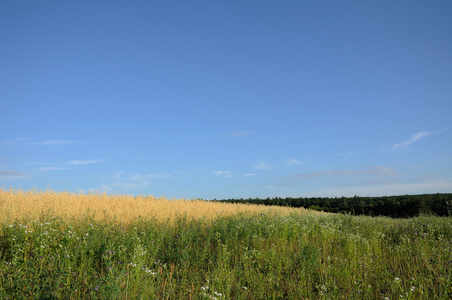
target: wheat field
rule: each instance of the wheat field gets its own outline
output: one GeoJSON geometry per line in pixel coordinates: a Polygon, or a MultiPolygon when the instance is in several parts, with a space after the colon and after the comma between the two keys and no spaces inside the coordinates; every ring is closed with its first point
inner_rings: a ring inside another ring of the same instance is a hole
{"type": "Polygon", "coordinates": [[[18,220],[29,220],[51,215],[65,218],[80,219],[88,215],[96,220],[105,219],[118,221],[126,224],[139,218],[152,218],[164,222],[171,221],[181,216],[191,219],[203,219],[212,220],[219,216],[228,216],[240,213],[254,214],[267,213],[282,215],[297,214],[318,214],[320,213],[301,208],[295,208],[225,203],[200,200],[174,199],[168,199],[164,197],[121,195],[109,195],[104,193],[78,194],[66,192],[57,192],[49,190],[43,192],[34,190],[26,191],[9,189],[11,190],[0,189],[0,223],[11,222],[18,220]]]}

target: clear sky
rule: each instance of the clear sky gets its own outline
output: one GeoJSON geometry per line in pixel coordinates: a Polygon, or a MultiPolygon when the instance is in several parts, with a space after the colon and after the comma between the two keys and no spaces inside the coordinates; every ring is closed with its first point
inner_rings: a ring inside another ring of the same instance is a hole
{"type": "Polygon", "coordinates": [[[260,197],[367,196],[452,192],[452,1],[247,1],[243,0],[225,1],[27,1],[5,0],[0,2],[0,187],[77,192],[93,192],[212,199],[260,197]]]}

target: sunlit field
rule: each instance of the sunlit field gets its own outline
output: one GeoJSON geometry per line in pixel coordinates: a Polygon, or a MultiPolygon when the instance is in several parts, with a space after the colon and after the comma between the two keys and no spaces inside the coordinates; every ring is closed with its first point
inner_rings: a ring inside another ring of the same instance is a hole
{"type": "Polygon", "coordinates": [[[48,192],[0,190],[0,299],[450,299],[452,295],[452,217],[423,216],[409,219],[395,219],[320,213],[302,209],[229,204],[196,200],[169,200],[164,198],[75,194],[48,192]]]}
{"type": "Polygon", "coordinates": [[[272,213],[281,215],[298,214],[320,214],[317,212],[298,208],[280,207],[272,208],[264,206],[222,203],[197,200],[177,199],[168,199],[164,197],[143,196],[94,194],[74,194],[64,192],[60,193],[51,191],[41,192],[36,191],[6,190],[0,189],[0,207],[1,211],[0,222],[12,222],[16,220],[36,219],[45,216],[58,216],[67,219],[80,219],[89,216],[96,220],[114,220],[121,223],[127,224],[139,218],[148,219],[153,219],[158,221],[171,222],[180,217],[187,217],[187,219],[205,219],[212,220],[219,216],[223,217],[243,213],[249,214],[272,213]]]}

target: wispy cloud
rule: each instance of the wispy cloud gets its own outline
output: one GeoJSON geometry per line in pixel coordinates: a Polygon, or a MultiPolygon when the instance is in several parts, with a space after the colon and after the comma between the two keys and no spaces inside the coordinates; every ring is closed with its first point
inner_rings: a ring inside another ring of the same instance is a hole
{"type": "Polygon", "coordinates": [[[116,187],[122,189],[128,190],[133,189],[137,189],[141,186],[139,184],[135,183],[112,183],[114,184],[110,184],[109,187],[112,188],[116,187]]]}
{"type": "Polygon", "coordinates": [[[77,143],[81,141],[73,140],[60,140],[56,139],[58,140],[45,140],[37,142],[31,143],[33,145],[43,146],[54,145],[59,145],[77,143]]]}
{"type": "Polygon", "coordinates": [[[60,139],[48,140],[44,140],[36,142],[30,142],[25,139],[25,138],[21,137],[13,140],[0,142],[0,145],[21,145],[42,146],[63,145],[68,144],[81,143],[81,141],[76,140],[60,139]]]}
{"type": "Polygon", "coordinates": [[[254,167],[259,170],[268,170],[270,169],[270,165],[266,162],[260,159],[259,160],[255,165],[254,163],[254,167]]]}
{"type": "Polygon", "coordinates": [[[347,151],[349,152],[341,153],[337,154],[337,156],[342,156],[340,157],[347,156],[357,155],[355,151],[347,151]]]}
{"type": "Polygon", "coordinates": [[[411,135],[411,136],[408,140],[398,143],[394,144],[391,148],[393,150],[395,150],[401,148],[405,148],[409,145],[417,141],[430,135],[432,133],[429,131],[422,131],[411,135]]]}
{"type": "Polygon", "coordinates": [[[233,176],[232,173],[232,171],[213,171],[212,173],[217,176],[222,176],[226,178],[229,178],[233,176]]]}
{"type": "Polygon", "coordinates": [[[318,171],[296,174],[289,177],[294,178],[312,178],[324,176],[341,175],[354,175],[359,174],[359,172],[354,170],[320,170],[322,171],[318,171]]]}
{"type": "Polygon", "coordinates": [[[449,193],[452,189],[452,181],[432,180],[434,181],[426,181],[418,183],[387,183],[376,186],[359,186],[343,188],[332,188],[315,190],[315,191],[307,193],[303,196],[310,197],[312,196],[317,197],[337,197],[344,196],[351,197],[355,195],[364,196],[385,196],[398,195],[413,194],[436,193],[449,193]]]}
{"type": "Polygon", "coordinates": [[[383,166],[375,166],[367,169],[362,172],[363,175],[391,175],[389,176],[397,175],[401,175],[398,173],[393,169],[383,166]]]}
{"type": "Polygon", "coordinates": [[[253,133],[253,131],[232,131],[234,132],[229,132],[226,134],[232,137],[237,137],[249,135],[253,133]]]}
{"type": "Polygon", "coordinates": [[[361,170],[323,170],[305,173],[302,173],[289,176],[291,178],[312,178],[326,176],[342,176],[365,175],[399,175],[396,171],[390,168],[383,166],[376,166],[361,170]]]}
{"type": "Polygon", "coordinates": [[[25,138],[20,137],[22,138],[17,138],[13,140],[8,141],[4,141],[0,142],[0,145],[4,146],[9,145],[15,144],[25,141],[25,138]]]}
{"type": "Polygon", "coordinates": [[[254,176],[257,174],[253,173],[249,173],[242,175],[245,177],[254,176]]]}
{"type": "Polygon", "coordinates": [[[109,176],[94,176],[94,178],[109,182],[101,185],[97,188],[93,188],[88,190],[90,192],[104,192],[108,193],[113,192],[117,192],[135,190],[149,186],[156,180],[173,178],[172,174],[149,173],[147,174],[128,174],[124,172],[120,171],[115,171],[109,176]]]}
{"type": "Polygon", "coordinates": [[[12,170],[0,170],[0,178],[7,179],[21,178],[29,176],[30,174],[25,173],[12,170]]]}
{"type": "Polygon", "coordinates": [[[295,165],[301,165],[305,164],[297,159],[290,159],[286,161],[286,165],[292,166],[295,165]]]}
{"type": "Polygon", "coordinates": [[[54,171],[63,170],[67,168],[55,167],[43,167],[36,169],[39,171],[54,171]]]}
{"type": "Polygon", "coordinates": [[[101,163],[105,160],[103,159],[95,159],[91,160],[72,160],[67,162],[68,164],[77,165],[83,165],[94,164],[101,163]]]}
{"type": "Polygon", "coordinates": [[[147,186],[151,184],[153,180],[162,179],[168,179],[173,178],[173,175],[168,173],[150,173],[146,174],[134,174],[130,176],[127,180],[138,184],[141,186],[147,186]]]}

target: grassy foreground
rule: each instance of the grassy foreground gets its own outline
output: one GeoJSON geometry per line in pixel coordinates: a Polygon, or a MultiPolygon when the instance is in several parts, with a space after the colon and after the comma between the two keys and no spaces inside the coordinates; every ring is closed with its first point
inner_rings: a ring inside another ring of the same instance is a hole
{"type": "MultiPolygon", "coordinates": [[[[40,216],[11,217],[12,213],[2,219],[0,238],[0,299],[342,299],[449,299],[452,295],[452,218],[426,216],[409,219],[395,219],[313,214],[293,210],[288,213],[275,213],[272,209],[264,212],[238,211],[234,213],[215,213],[215,217],[201,214],[199,218],[180,213],[170,218],[149,215],[121,220],[96,215],[85,212],[76,216],[60,216],[49,210],[41,210],[40,216]]],[[[0,196],[0,208],[5,209],[6,197],[14,198],[14,193],[4,191],[0,196]]]]}

